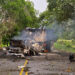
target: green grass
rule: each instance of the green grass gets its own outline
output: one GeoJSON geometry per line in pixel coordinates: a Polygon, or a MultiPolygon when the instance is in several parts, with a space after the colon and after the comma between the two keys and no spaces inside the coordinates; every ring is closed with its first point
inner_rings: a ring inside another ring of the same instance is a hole
{"type": "Polygon", "coordinates": [[[70,52],[75,53],[75,44],[70,44],[70,42],[68,43],[60,42],[56,41],[58,42],[54,43],[54,48],[61,51],[70,52]]]}
{"type": "MultiPolygon", "coordinates": [[[[0,47],[7,47],[6,43],[5,45],[3,45],[5,44],[0,44],[0,47]]],[[[9,44],[8,45],[9,47],[9,44]]]]}

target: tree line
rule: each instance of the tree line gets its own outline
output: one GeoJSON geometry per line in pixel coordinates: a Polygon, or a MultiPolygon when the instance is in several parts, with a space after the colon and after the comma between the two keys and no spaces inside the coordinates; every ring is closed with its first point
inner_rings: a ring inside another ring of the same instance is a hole
{"type": "Polygon", "coordinates": [[[36,13],[36,11],[33,6],[33,3],[29,1],[21,0],[0,0],[0,45],[2,42],[7,43],[11,38],[12,37],[18,34],[19,32],[20,31],[25,28],[28,27],[38,27],[36,13]]]}
{"type": "Polygon", "coordinates": [[[40,14],[40,16],[39,20],[41,24],[41,25],[45,25],[49,27],[54,29],[55,27],[56,29],[56,33],[59,29],[59,32],[63,32],[59,34],[58,32],[58,36],[61,38],[70,39],[75,39],[75,34],[74,36],[75,32],[75,0],[47,0],[48,4],[48,6],[47,10],[40,14]],[[61,35],[62,33],[62,37],[61,35]]]}

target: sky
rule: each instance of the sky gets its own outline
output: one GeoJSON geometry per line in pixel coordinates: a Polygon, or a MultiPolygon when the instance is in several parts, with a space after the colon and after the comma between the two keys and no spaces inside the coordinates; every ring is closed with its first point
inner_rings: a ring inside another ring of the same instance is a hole
{"type": "Polygon", "coordinates": [[[45,0],[29,0],[32,1],[34,4],[34,8],[40,12],[38,13],[41,13],[47,9],[47,1],[45,0]]]}

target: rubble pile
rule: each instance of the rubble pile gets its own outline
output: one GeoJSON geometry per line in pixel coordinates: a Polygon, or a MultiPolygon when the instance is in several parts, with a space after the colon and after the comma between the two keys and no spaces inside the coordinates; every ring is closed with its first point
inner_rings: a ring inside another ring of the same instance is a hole
{"type": "Polygon", "coordinates": [[[38,55],[40,51],[41,52],[51,52],[51,48],[53,44],[53,43],[56,39],[56,37],[53,31],[53,30],[44,29],[42,28],[43,29],[37,28],[39,29],[31,28],[27,28],[21,32],[20,35],[16,36],[13,37],[10,41],[10,46],[6,49],[8,50],[7,54],[10,55],[8,54],[14,55],[21,56],[25,55],[23,56],[30,55],[28,56],[34,55],[38,55]]]}

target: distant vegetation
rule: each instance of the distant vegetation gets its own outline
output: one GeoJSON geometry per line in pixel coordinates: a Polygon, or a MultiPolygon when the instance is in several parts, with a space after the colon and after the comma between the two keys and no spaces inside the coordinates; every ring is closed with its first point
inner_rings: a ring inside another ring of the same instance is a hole
{"type": "Polygon", "coordinates": [[[56,33],[59,29],[59,32],[63,32],[61,33],[62,35],[62,37],[59,33],[58,35],[59,37],[67,39],[75,39],[75,0],[47,0],[48,2],[48,9],[44,12],[40,14],[40,19],[39,17],[40,24],[44,26],[48,26],[48,28],[52,28],[56,30],[56,33]]]}
{"type": "Polygon", "coordinates": [[[75,53],[75,40],[71,39],[73,40],[69,40],[59,39],[54,45],[55,49],[68,52],[72,52],[75,53]]]}

